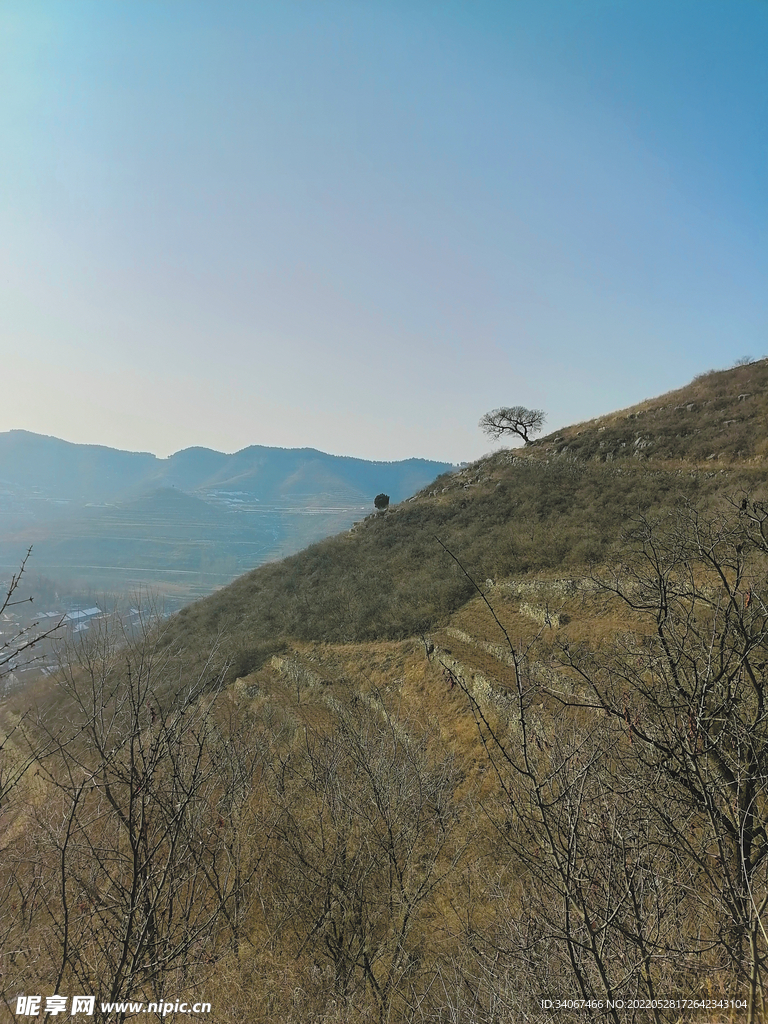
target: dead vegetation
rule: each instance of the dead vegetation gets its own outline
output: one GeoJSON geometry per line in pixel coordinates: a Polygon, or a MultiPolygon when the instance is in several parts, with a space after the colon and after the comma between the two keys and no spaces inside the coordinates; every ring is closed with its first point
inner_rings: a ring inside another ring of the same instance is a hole
{"type": "Polygon", "coordinates": [[[7,1005],[20,993],[94,991],[102,1000],[149,1000],[195,991],[213,1004],[213,1020],[326,1024],[547,1021],[754,1022],[765,1019],[768,976],[768,505],[759,498],[755,468],[741,478],[750,487],[725,500],[726,474],[622,472],[601,464],[512,464],[504,453],[344,537],[254,574],[157,632],[118,640],[108,633],[71,653],[56,684],[39,695],[36,723],[5,702],[4,789],[0,953],[7,1005]],[[581,1001],[565,1012],[547,1005],[560,997],[581,1001]],[[584,545],[601,553],[589,565],[584,545]]]}

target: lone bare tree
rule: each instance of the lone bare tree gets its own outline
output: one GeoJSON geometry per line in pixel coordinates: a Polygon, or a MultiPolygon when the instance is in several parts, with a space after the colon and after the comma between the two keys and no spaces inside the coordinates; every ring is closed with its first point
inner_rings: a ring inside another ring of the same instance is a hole
{"type": "Polygon", "coordinates": [[[515,434],[523,439],[525,444],[530,443],[532,437],[540,432],[546,419],[545,411],[528,409],[522,406],[498,408],[487,413],[481,418],[479,425],[486,435],[496,441],[506,434],[515,434]]]}

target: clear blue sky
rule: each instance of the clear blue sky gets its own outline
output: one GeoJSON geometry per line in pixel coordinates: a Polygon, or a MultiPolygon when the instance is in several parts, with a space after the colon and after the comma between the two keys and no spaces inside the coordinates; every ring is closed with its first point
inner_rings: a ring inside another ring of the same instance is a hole
{"type": "Polygon", "coordinates": [[[386,459],[420,456],[458,462],[490,449],[476,425],[482,413],[499,405],[520,404],[547,409],[551,429],[621,407],[684,384],[697,372],[768,353],[766,210],[768,203],[768,4],[762,0],[507,0],[503,2],[144,0],[4,0],[0,6],[0,430],[18,428],[163,455],[196,444],[228,451],[259,443],[386,459]]]}

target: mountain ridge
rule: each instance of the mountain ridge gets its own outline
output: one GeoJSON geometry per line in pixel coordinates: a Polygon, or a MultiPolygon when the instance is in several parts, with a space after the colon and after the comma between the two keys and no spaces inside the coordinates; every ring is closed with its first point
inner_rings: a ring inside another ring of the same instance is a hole
{"type": "Polygon", "coordinates": [[[374,463],[349,456],[334,456],[311,448],[293,449],[252,445],[231,455],[200,447],[184,448],[166,459],[94,445],[80,445],[25,431],[0,433],[0,562],[11,567],[34,542],[33,571],[59,579],[76,579],[84,588],[113,592],[144,585],[172,589],[176,600],[191,599],[267,560],[289,554],[322,537],[345,529],[371,509],[375,494],[385,491],[397,502],[453,466],[417,459],[374,463]],[[189,496],[187,503],[169,499],[173,490],[189,496]]]}
{"type": "Polygon", "coordinates": [[[756,464],[768,457],[768,436],[764,427],[768,420],[768,357],[723,370],[714,370],[699,374],[687,385],[620,410],[565,427],[535,440],[525,449],[536,457],[569,454],[579,458],[600,461],[624,460],[628,457],[665,462],[713,462],[733,464],[756,464]]]}
{"type": "Polygon", "coordinates": [[[404,470],[411,476],[453,468],[450,463],[413,457],[400,460],[367,460],[355,456],[335,455],[310,447],[294,448],[253,445],[228,453],[200,446],[190,446],[163,458],[147,452],[134,452],[102,445],[77,443],[20,429],[0,433],[0,482],[42,488],[52,480],[67,480],[69,496],[82,496],[84,487],[94,488],[96,479],[101,483],[101,490],[92,494],[98,497],[113,497],[135,486],[153,486],[160,482],[197,490],[243,478],[243,469],[248,470],[248,479],[255,479],[257,470],[274,465],[273,476],[267,474],[265,483],[272,481],[281,467],[288,464],[294,472],[296,466],[308,461],[334,467],[350,472],[376,473],[396,484],[397,493],[404,497],[404,488],[397,480],[397,470],[404,470]],[[104,490],[105,472],[108,485],[115,476],[119,479],[114,490],[104,490]],[[124,486],[128,478],[131,487],[124,486]],[[103,464],[108,458],[112,465],[103,464]]]}

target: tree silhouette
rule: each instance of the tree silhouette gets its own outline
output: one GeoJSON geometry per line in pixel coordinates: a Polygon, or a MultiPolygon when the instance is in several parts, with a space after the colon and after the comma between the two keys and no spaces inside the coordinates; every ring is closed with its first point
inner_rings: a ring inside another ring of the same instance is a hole
{"type": "Polygon", "coordinates": [[[541,431],[546,417],[545,411],[539,410],[534,410],[519,406],[498,408],[487,413],[481,418],[479,425],[487,436],[497,440],[506,434],[515,434],[522,438],[525,444],[529,443],[533,436],[541,431]]]}

